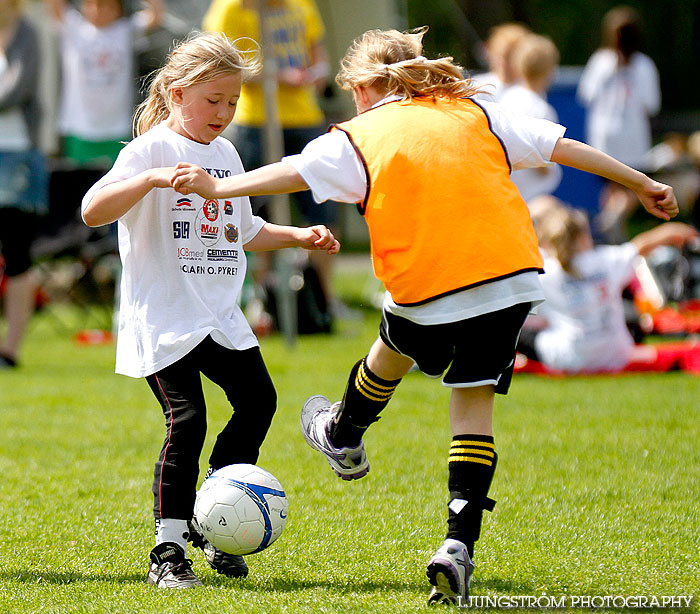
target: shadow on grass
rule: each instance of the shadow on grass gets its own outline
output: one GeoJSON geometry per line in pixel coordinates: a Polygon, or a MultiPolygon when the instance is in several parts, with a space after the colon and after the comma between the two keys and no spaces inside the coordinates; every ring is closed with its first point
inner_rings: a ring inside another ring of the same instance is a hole
{"type": "MultiPolygon", "coordinates": [[[[205,587],[234,587],[253,593],[270,593],[277,592],[292,593],[318,589],[346,593],[372,593],[380,591],[403,593],[422,592],[429,586],[426,580],[418,575],[404,582],[385,582],[381,580],[349,580],[305,579],[249,577],[249,579],[235,579],[218,576],[210,577],[200,576],[205,587]]],[[[13,572],[0,572],[0,581],[36,585],[46,584],[67,586],[71,585],[108,583],[117,584],[145,584],[146,573],[120,574],[116,573],[94,574],[66,571],[21,570],[13,572]]],[[[472,586],[473,595],[500,594],[533,595],[535,590],[534,585],[500,578],[487,578],[483,580],[475,580],[472,586]]]]}
{"type": "MultiPolygon", "coordinates": [[[[411,582],[353,581],[342,581],[334,582],[329,580],[270,578],[233,579],[221,576],[209,577],[200,575],[205,587],[234,587],[253,593],[285,592],[290,593],[316,589],[332,590],[342,592],[372,593],[378,591],[412,592],[424,589],[427,584],[422,582],[411,582]]],[[[68,571],[64,572],[32,570],[21,570],[13,572],[0,572],[0,582],[15,582],[31,585],[49,584],[54,585],[70,585],[107,583],[122,584],[145,584],[146,574],[120,574],[116,573],[94,574],[86,574],[68,571]]]]}
{"type": "Polygon", "coordinates": [[[78,572],[65,571],[67,572],[31,570],[22,570],[11,572],[0,572],[0,580],[10,582],[17,582],[36,585],[45,584],[63,585],[97,583],[115,583],[119,584],[142,583],[145,581],[146,573],[138,574],[111,574],[107,573],[103,574],[85,574],[78,572]]]}

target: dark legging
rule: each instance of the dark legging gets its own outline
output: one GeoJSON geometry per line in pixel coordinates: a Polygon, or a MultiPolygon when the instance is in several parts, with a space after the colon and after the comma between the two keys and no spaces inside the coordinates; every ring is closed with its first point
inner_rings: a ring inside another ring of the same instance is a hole
{"type": "Polygon", "coordinates": [[[207,426],[206,409],[200,373],[222,388],[234,410],[231,418],[218,436],[209,460],[210,466],[217,468],[236,463],[256,463],[261,445],[266,435],[276,408],[276,393],[258,347],[240,351],[225,348],[208,337],[187,355],[175,363],[146,378],[148,383],[162,407],[166,424],[166,436],[154,472],[153,495],[155,518],[191,519],[199,471],[199,459],[205,439],[207,426]]]}

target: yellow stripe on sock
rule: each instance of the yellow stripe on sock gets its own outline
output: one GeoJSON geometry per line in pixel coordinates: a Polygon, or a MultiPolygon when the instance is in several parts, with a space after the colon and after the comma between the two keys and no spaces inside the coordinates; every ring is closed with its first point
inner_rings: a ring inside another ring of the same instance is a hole
{"type": "Polygon", "coordinates": [[[466,462],[470,462],[488,465],[489,466],[493,466],[493,461],[464,454],[450,454],[449,458],[449,462],[460,462],[458,461],[466,462]]]}
{"type": "Polygon", "coordinates": [[[495,456],[495,452],[490,450],[475,448],[458,446],[451,448],[450,453],[459,453],[466,454],[464,453],[478,454],[492,458],[495,456]]]}
{"type": "Polygon", "coordinates": [[[355,382],[355,387],[366,397],[380,401],[389,400],[395,391],[395,386],[390,388],[382,387],[386,390],[377,390],[373,382],[367,379],[358,371],[355,382]]]}
{"type": "Polygon", "coordinates": [[[391,386],[387,386],[377,383],[370,378],[367,374],[365,370],[364,363],[362,363],[358,371],[358,375],[360,375],[362,379],[370,382],[373,387],[380,389],[389,390],[393,392],[397,385],[391,386]]]}
{"type": "Polygon", "coordinates": [[[490,442],[486,442],[469,440],[456,440],[451,443],[451,447],[455,447],[469,445],[488,448],[493,450],[495,447],[494,443],[490,442]]]}

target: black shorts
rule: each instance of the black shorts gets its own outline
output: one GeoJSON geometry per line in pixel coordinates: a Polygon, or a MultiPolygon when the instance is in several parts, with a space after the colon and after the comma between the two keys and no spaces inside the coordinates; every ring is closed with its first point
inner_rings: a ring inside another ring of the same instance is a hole
{"type": "Polygon", "coordinates": [[[36,215],[14,208],[0,207],[0,253],[4,256],[5,266],[4,274],[8,277],[18,276],[26,272],[32,265],[30,253],[31,246],[37,230],[38,220],[36,215]]]}
{"type": "Polygon", "coordinates": [[[524,322],[530,310],[530,303],[523,303],[504,309],[456,322],[432,325],[420,325],[404,318],[384,311],[380,328],[381,339],[392,349],[414,360],[421,371],[430,377],[443,377],[443,384],[449,388],[474,387],[492,384],[498,394],[506,394],[511,382],[517,340],[524,322]]]}

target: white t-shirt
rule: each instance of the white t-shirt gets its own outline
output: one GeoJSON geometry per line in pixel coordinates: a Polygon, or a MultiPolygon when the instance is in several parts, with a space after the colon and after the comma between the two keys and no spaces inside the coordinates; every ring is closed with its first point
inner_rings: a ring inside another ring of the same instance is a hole
{"type": "MultiPolygon", "coordinates": [[[[367,188],[367,180],[363,166],[353,146],[345,133],[338,130],[323,135],[311,141],[300,154],[284,158],[302,177],[310,188],[316,203],[331,200],[350,203],[360,202],[364,199],[367,188]]],[[[436,324],[457,321],[503,309],[524,302],[540,303],[543,297],[536,272],[529,272],[489,283],[432,301],[424,305],[409,307],[397,306],[389,293],[385,293],[384,308],[390,312],[420,324],[436,324]]],[[[555,123],[509,112],[499,104],[479,101],[490,119],[491,128],[503,144],[513,169],[544,165],[548,162],[558,139],[563,136],[565,128],[555,123]]],[[[390,97],[379,102],[376,106],[398,99],[398,97],[390,97]]]]}
{"type": "MultiPolygon", "coordinates": [[[[143,199],[118,220],[119,249],[123,267],[115,372],[134,377],[143,377],[158,371],[182,358],[210,334],[215,341],[231,349],[246,349],[259,345],[239,306],[238,301],[246,271],[246,259],[243,246],[257,235],[265,221],[252,214],[248,197],[208,201],[196,195],[183,196],[169,188],[151,190],[143,199]]],[[[162,123],[131,142],[121,151],[112,169],[87,192],[82,203],[83,210],[98,190],[106,185],[134,176],[148,169],[173,166],[181,161],[190,161],[201,166],[214,176],[221,177],[242,173],[243,169],[239,156],[230,142],[218,136],[209,144],[201,144],[175,133],[162,123]]]]}
{"type": "Polygon", "coordinates": [[[659,112],[661,97],[658,72],[652,60],[642,53],[634,53],[626,66],[619,66],[617,53],[610,49],[600,49],[594,53],[586,64],[578,86],[577,97],[588,110],[586,122],[586,140],[592,146],[635,168],[644,168],[645,157],[651,146],[651,136],[650,117],[659,112]]]}
{"type": "MultiPolygon", "coordinates": [[[[554,192],[561,182],[562,172],[560,165],[552,164],[536,168],[531,168],[516,170],[511,173],[511,178],[518,188],[523,198],[527,203],[538,196],[554,192]]],[[[556,110],[542,97],[535,92],[519,84],[515,84],[505,90],[499,100],[502,105],[509,109],[529,116],[554,122],[558,122],[558,116],[556,110]]]]}
{"type": "MultiPolygon", "coordinates": [[[[14,106],[0,111],[0,150],[5,151],[25,151],[31,148],[31,142],[24,116],[19,106],[14,106]]],[[[5,55],[4,50],[0,47],[0,82],[5,88],[5,82],[10,83],[16,79],[15,68],[10,66],[5,55]]]]}
{"type": "Polygon", "coordinates": [[[67,7],[59,26],[61,37],[62,81],[59,117],[59,128],[62,134],[75,136],[88,141],[102,141],[123,139],[131,134],[135,90],[133,41],[137,32],[146,30],[142,13],[135,13],[131,18],[121,18],[105,28],[97,28],[89,22],[74,8],[67,7]]]}
{"type": "Polygon", "coordinates": [[[547,328],[538,334],[535,341],[535,348],[543,363],[551,368],[573,372],[580,371],[620,370],[629,362],[634,342],[626,326],[621,295],[623,289],[632,279],[635,261],[638,256],[637,248],[630,242],[617,246],[600,246],[576,255],[571,265],[581,278],[572,277],[563,270],[557,259],[545,257],[545,273],[541,279],[546,299],[539,313],[549,322],[547,328]]]}

